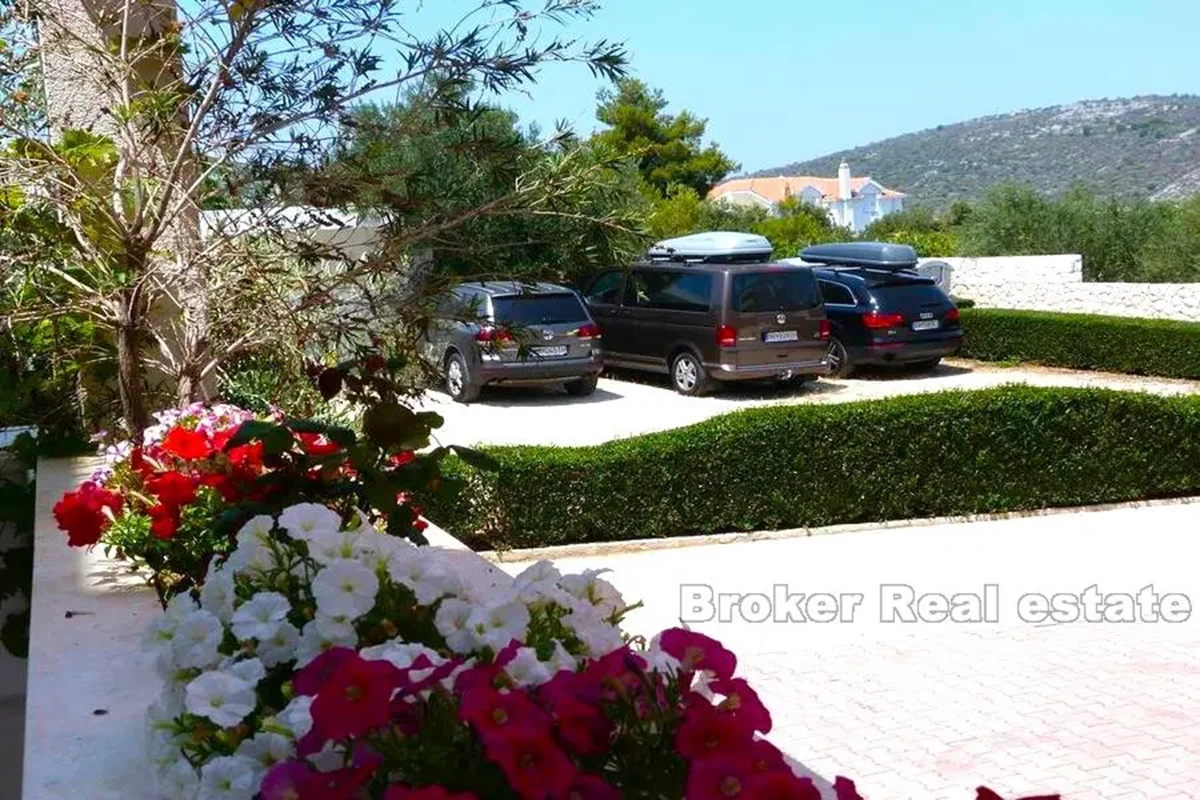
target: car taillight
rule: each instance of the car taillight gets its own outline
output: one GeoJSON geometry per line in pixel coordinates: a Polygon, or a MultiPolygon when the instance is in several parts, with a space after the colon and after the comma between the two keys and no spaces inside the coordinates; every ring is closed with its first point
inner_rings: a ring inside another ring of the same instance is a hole
{"type": "Polygon", "coordinates": [[[959,322],[960,318],[960,310],[956,307],[949,311],[946,315],[946,320],[951,323],[955,323],[959,322]]]}
{"type": "Polygon", "coordinates": [[[737,332],[733,327],[726,325],[721,325],[717,330],[716,338],[719,346],[723,348],[728,348],[736,346],[737,338],[737,332]]]}
{"type": "Polygon", "coordinates": [[[484,343],[512,341],[513,337],[509,330],[490,327],[484,327],[479,330],[475,336],[476,341],[484,343]]]}
{"type": "Polygon", "coordinates": [[[876,312],[868,312],[862,316],[864,326],[870,329],[883,329],[901,326],[904,321],[903,315],[898,313],[893,313],[887,314],[876,312]]]}
{"type": "Polygon", "coordinates": [[[831,334],[831,329],[830,322],[826,319],[824,319],[819,321],[819,335],[821,340],[825,341],[829,339],[831,334]]]}
{"type": "Polygon", "coordinates": [[[599,326],[593,323],[589,323],[580,327],[577,334],[580,339],[592,339],[601,338],[602,332],[599,326]]]}

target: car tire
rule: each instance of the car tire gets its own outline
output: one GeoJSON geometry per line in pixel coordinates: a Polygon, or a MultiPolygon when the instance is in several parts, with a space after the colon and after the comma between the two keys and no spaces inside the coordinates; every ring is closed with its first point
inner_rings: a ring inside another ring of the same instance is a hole
{"type": "Polygon", "coordinates": [[[699,358],[689,351],[683,351],[675,356],[671,363],[670,376],[672,386],[677,393],[687,396],[701,396],[711,390],[711,380],[699,358]]]}
{"type": "Polygon", "coordinates": [[[598,376],[593,375],[569,382],[565,384],[565,388],[568,394],[577,397],[584,397],[592,395],[596,390],[598,382],[598,376]]]}
{"type": "Polygon", "coordinates": [[[445,388],[452,400],[461,403],[470,403],[478,400],[482,388],[472,382],[466,364],[461,354],[455,352],[446,357],[443,375],[445,388]]]}
{"type": "Polygon", "coordinates": [[[910,371],[915,372],[931,372],[936,369],[941,362],[941,358],[937,358],[913,362],[909,366],[910,371]]]}
{"type": "Polygon", "coordinates": [[[838,378],[849,378],[853,376],[855,368],[851,362],[846,348],[837,338],[830,339],[829,355],[830,367],[829,377],[838,378]]]}

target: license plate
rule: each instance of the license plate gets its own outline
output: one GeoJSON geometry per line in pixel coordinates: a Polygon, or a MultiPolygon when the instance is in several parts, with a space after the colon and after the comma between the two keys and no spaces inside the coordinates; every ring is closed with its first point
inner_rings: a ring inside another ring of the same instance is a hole
{"type": "Polygon", "coordinates": [[[764,341],[768,343],[783,342],[793,342],[798,341],[798,331],[778,331],[766,332],[764,335],[764,341]]]}
{"type": "Polygon", "coordinates": [[[562,357],[567,355],[569,349],[565,346],[549,346],[547,347],[535,347],[531,348],[533,354],[539,357],[562,357]]]}
{"type": "Polygon", "coordinates": [[[911,326],[913,331],[921,331],[938,329],[940,326],[940,320],[922,320],[920,321],[914,321],[911,326]]]}

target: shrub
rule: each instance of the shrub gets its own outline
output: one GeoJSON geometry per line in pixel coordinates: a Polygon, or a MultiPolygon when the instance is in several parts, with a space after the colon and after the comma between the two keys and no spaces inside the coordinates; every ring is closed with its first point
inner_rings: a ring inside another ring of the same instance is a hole
{"type": "Polygon", "coordinates": [[[693,426],[585,448],[505,447],[487,451],[501,464],[498,472],[483,474],[452,460],[445,468],[472,484],[458,505],[429,505],[430,517],[475,546],[531,547],[652,537],[777,529],[1073,505],[1181,495],[1200,489],[1200,398],[1157,396],[1099,390],[1006,387],[972,392],[952,392],[821,406],[781,406],[736,412],[693,426]]]}
{"type": "Polygon", "coordinates": [[[951,297],[952,300],[960,310],[963,309],[974,308],[976,304],[972,299],[951,297]]]}
{"type": "Polygon", "coordinates": [[[1189,379],[1200,378],[1200,324],[1180,321],[1128,318],[1097,315],[973,308],[961,312],[965,336],[961,357],[992,361],[1024,360],[1054,366],[1189,379]]]}

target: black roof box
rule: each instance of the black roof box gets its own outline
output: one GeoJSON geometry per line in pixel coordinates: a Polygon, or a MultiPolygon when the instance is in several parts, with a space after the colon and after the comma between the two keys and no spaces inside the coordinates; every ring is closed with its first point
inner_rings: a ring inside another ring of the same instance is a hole
{"type": "Polygon", "coordinates": [[[800,258],[805,262],[812,264],[824,264],[832,266],[855,267],[889,270],[910,270],[918,264],[918,257],[914,248],[908,245],[879,242],[844,242],[808,246],[800,254],[800,258]]]}

